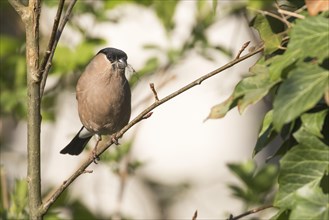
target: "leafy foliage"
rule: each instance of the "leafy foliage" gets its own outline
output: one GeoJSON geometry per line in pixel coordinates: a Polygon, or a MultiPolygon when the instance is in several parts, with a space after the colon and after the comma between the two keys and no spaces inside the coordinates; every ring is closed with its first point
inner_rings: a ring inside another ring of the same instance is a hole
{"type": "Polygon", "coordinates": [[[26,116],[25,98],[26,94],[26,79],[25,74],[26,70],[25,59],[24,53],[25,51],[24,47],[19,46],[23,44],[22,40],[9,37],[10,36],[2,35],[0,37],[1,44],[0,49],[0,60],[1,58],[0,67],[1,78],[0,83],[1,92],[0,107],[0,115],[6,115],[13,114],[14,117],[20,118],[26,116]]]}
{"type": "MultiPolygon", "coordinates": [[[[1,219],[27,219],[28,217],[28,212],[27,207],[28,201],[27,197],[28,191],[27,183],[25,179],[20,179],[22,180],[17,180],[16,179],[14,188],[11,192],[8,199],[9,206],[6,210],[6,207],[2,206],[4,205],[4,201],[3,200],[7,197],[6,193],[8,192],[2,190],[6,189],[5,188],[5,186],[1,186],[0,196],[1,194],[2,201],[0,207],[0,213],[1,219]]],[[[8,180],[4,179],[0,182],[3,183],[8,180]]],[[[3,172],[3,167],[1,167],[1,172],[3,172]]],[[[4,178],[3,174],[0,178],[4,178]]]]}
{"type": "MultiPolygon", "coordinates": [[[[328,176],[329,168],[329,136],[328,132],[329,124],[328,98],[326,98],[329,88],[329,24],[328,13],[324,12],[315,16],[310,16],[301,11],[305,18],[290,18],[284,30],[280,33],[274,31],[277,21],[273,22],[262,14],[258,14],[253,22],[253,26],[257,29],[264,44],[264,54],[254,66],[250,68],[251,75],[241,80],[236,87],[232,95],[225,101],[212,108],[208,118],[223,118],[228,111],[237,106],[241,114],[250,105],[267,96],[271,97],[272,107],[265,116],[253,154],[254,156],[263,149],[269,146],[273,139],[279,136],[283,141],[279,149],[274,156],[280,156],[279,187],[273,205],[280,209],[273,219],[327,219],[329,214],[328,176]]],[[[245,199],[243,191],[235,187],[236,194],[245,199]]],[[[244,174],[235,170],[233,171],[243,178],[244,174]]],[[[289,2],[294,5],[294,1],[289,2]]]]}
{"type": "Polygon", "coordinates": [[[228,168],[238,177],[239,177],[242,183],[242,186],[233,184],[229,184],[229,187],[232,191],[234,196],[242,200],[247,207],[255,205],[261,205],[265,203],[270,203],[272,198],[268,199],[268,194],[272,191],[276,182],[272,180],[277,178],[278,170],[276,165],[270,164],[266,165],[262,167],[258,170],[254,161],[251,160],[244,163],[238,164],[228,164],[228,168]]]}

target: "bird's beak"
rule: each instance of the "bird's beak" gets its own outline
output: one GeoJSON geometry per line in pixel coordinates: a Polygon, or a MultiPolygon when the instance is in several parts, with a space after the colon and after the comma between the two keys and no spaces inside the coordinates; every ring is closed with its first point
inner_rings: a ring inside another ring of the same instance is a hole
{"type": "Polygon", "coordinates": [[[119,58],[118,63],[119,68],[126,68],[127,66],[127,61],[124,59],[120,59],[119,58]]]}

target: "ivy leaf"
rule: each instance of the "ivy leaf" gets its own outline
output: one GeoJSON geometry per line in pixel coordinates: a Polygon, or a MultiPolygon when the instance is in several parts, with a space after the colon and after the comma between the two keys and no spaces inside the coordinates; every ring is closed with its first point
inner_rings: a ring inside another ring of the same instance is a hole
{"type": "Polygon", "coordinates": [[[293,134],[299,143],[299,144],[294,146],[289,152],[287,152],[280,162],[281,167],[281,171],[279,175],[279,190],[274,201],[274,205],[284,209],[291,209],[298,204],[299,200],[296,200],[295,193],[307,184],[315,184],[319,185],[321,180],[329,165],[329,147],[318,139],[317,137],[305,131],[306,130],[302,128],[293,134]]]}
{"type": "Polygon", "coordinates": [[[277,135],[277,134],[273,128],[272,122],[273,120],[273,110],[269,110],[264,117],[261,129],[253,152],[253,157],[270,143],[277,135]]]}
{"type": "Polygon", "coordinates": [[[235,174],[241,181],[242,184],[228,184],[229,188],[233,191],[233,194],[237,197],[241,199],[246,203],[251,205],[252,204],[256,204],[264,202],[266,196],[271,190],[276,182],[277,181],[272,181],[277,178],[278,171],[277,166],[271,164],[267,164],[257,169],[255,161],[250,160],[243,163],[235,164],[237,163],[232,163],[227,165],[231,172],[235,174]]]}
{"type": "Polygon", "coordinates": [[[329,71],[320,67],[316,65],[309,64],[301,63],[297,68],[290,71],[290,77],[282,83],[274,100],[273,107],[273,123],[276,130],[279,131],[285,123],[287,123],[298,117],[302,113],[312,108],[318,101],[323,95],[327,85],[329,76],[329,71]]]}
{"type": "Polygon", "coordinates": [[[321,16],[314,17],[309,17],[305,19],[298,19],[295,25],[292,29],[288,46],[287,53],[296,50],[300,50],[301,52],[298,56],[302,58],[307,58],[309,57],[318,59],[319,63],[322,63],[323,60],[329,56],[328,52],[329,44],[329,19],[325,17],[321,16]]]}
{"type": "Polygon", "coordinates": [[[279,210],[275,215],[270,218],[270,220],[285,220],[289,219],[290,213],[290,211],[288,210],[279,210]]]}
{"type": "Polygon", "coordinates": [[[233,94],[235,98],[239,98],[238,103],[239,113],[243,113],[248,106],[257,102],[267,95],[270,89],[281,80],[279,79],[272,80],[269,74],[269,69],[265,60],[266,59],[260,58],[254,66],[252,66],[249,71],[254,74],[245,78],[239,82],[235,89],[233,94]]]}
{"type": "Polygon", "coordinates": [[[208,116],[207,117],[204,121],[208,120],[209,119],[216,119],[223,118],[229,110],[235,107],[236,106],[236,102],[234,102],[234,98],[232,94],[228,99],[223,102],[212,107],[208,116]]]}
{"type": "Polygon", "coordinates": [[[248,186],[250,186],[253,181],[253,177],[256,169],[256,165],[254,161],[250,160],[244,163],[240,164],[230,163],[227,165],[230,170],[235,174],[248,186]]]}
{"type": "Polygon", "coordinates": [[[281,43],[282,37],[279,35],[274,33],[272,29],[269,21],[267,17],[262,14],[258,14],[253,21],[253,27],[256,28],[260,35],[260,36],[264,43],[265,49],[265,54],[270,54],[278,49],[281,43]]]}
{"type": "Polygon", "coordinates": [[[324,194],[321,189],[318,185],[312,182],[308,184],[297,190],[296,194],[294,195],[296,203],[295,207],[291,210],[290,219],[329,219],[329,199],[328,194],[324,194]]]}
{"type": "Polygon", "coordinates": [[[240,100],[239,98],[238,104],[239,112],[242,113],[246,108],[248,106],[257,102],[263,98],[265,96],[266,96],[269,91],[278,81],[272,81],[269,76],[268,72],[267,71],[243,79],[236,87],[234,92],[234,96],[237,97],[244,95],[243,96],[240,100]]]}
{"type": "Polygon", "coordinates": [[[250,68],[250,72],[254,74],[245,78],[240,81],[235,88],[233,94],[225,101],[219,104],[212,107],[210,113],[206,119],[215,119],[225,117],[226,113],[237,105],[240,113],[243,113],[246,108],[250,105],[257,102],[267,95],[270,89],[280,81],[280,79],[272,80],[269,75],[268,69],[265,63],[264,59],[260,59],[255,65],[250,68]]]}
{"type": "Polygon", "coordinates": [[[323,138],[323,136],[321,133],[322,128],[325,120],[325,118],[328,113],[328,109],[315,113],[311,113],[303,114],[301,117],[302,122],[305,129],[305,130],[314,135],[320,138],[323,138]]]}
{"type": "Polygon", "coordinates": [[[270,77],[273,81],[278,80],[283,77],[286,76],[293,67],[293,66],[298,60],[298,54],[301,52],[299,51],[301,50],[297,49],[293,51],[288,51],[282,55],[278,55],[266,61],[267,65],[269,65],[268,70],[269,68],[269,71],[270,77]]]}

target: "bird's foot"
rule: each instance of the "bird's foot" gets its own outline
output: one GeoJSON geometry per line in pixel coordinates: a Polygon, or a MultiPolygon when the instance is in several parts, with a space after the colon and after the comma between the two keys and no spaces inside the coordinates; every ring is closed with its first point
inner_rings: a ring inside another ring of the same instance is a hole
{"type": "Polygon", "coordinates": [[[97,141],[93,150],[92,149],[92,154],[93,162],[96,164],[98,164],[97,161],[100,161],[100,158],[97,154],[97,147],[99,143],[101,140],[101,136],[97,136],[99,135],[95,136],[97,137],[97,141]]]}
{"type": "Polygon", "coordinates": [[[118,141],[118,137],[115,135],[117,134],[113,134],[111,137],[112,142],[116,145],[120,145],[120,143],[118,141]]]}
{"type": "Polygon", "coordinates": [[[93,162],[96,164],[98,164],[98,161],[100,161],[100,158],[97,154],[96,150],[94,149],[92,150],[92,154],[93,162]]]}

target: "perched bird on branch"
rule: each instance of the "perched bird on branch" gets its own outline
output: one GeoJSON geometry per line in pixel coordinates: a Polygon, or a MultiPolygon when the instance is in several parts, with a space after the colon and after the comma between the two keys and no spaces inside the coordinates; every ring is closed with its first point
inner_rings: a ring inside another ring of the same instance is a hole
{"type": "MultiPolygon", "coordinates": [[[[59,152],[62,154],[79,155],[93,135],[96,135],[97,142],[93,151],[95,159],[97,145],[101,139],[101,135],[112,135],[128,124],[131,113],[131,93],[128,81],[125,76],[125,71],[127,67],[127,54],[121,50],[113,48],[104,48],[95,55],[85,69],[78,81],[76,88],[76,96],[78,104],[78,110],[80,119],[83,125],[81,129],[68,145],[59,152]]],[[[112,136],[112,140],[117,144],[117,138],[112,136]]]]}

